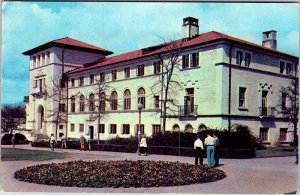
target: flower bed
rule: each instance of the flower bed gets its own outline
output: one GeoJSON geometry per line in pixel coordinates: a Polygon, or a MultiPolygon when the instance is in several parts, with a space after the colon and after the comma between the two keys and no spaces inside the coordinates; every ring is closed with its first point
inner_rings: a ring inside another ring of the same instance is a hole
{"type": "Polygon", "coordinates": [[[145,161],[141,160],[135,161],[126,160],[122,161],[74,161],[63,163],[59,163],[43,164],[24,168],[15,172],[15,178],[22,181],[48,185],[65,186],[90,187],[98,188],[107,187],[148,187],[171,186],[185,185],[197,183],[204,183],[216,181],[226,177],[226,175],[223,171],[205,166],[199,165],[193,165],[185,163],[161,161],[145,161]]]}

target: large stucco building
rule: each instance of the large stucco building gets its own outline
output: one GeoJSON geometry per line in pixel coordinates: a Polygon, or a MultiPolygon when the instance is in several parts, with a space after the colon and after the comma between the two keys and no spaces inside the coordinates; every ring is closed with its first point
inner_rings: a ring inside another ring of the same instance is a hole
{"type": "Polygon", "coordinates": [[[205,127],[223,129],[235,124],[241,123],[249,126],[255,135],[267,144],[273,144],[279,141],[288,142],[292,140],[293,134],[293,124],[277,113],[274,107],[289,105],[280,89],[289,85],[297,75],[298,57],[276,50],[276,30],[263,32],[262,46],[214,31],[199,34],[198,19],[188,17],[183,19],[182,39],[110,57],[111,51],[72,39],[67,37],[46,43],[23,53],[30,57],[29,84],[29,95],[27,107],[26,127],[35,131],[48,134],[56,131],[57,112],[60,116],[57,133],[63,133],[69,137],[78,137],[82,134],[87,134],[95,140],[98,136],[98,128],[100,139],[108,139],[116,136],[123,137],[128,137],[137,133],[138,115],[138,102],[142,102],[141,119],[142,129],[147,136],[161,129],[161,102],[163,95],[160,81],[164,78],[162,73],[169,70],[162,67],[170,61],[166,59],[161,60],[163,56],[179,49],[169,49],[175,46],[180,48],[180,54],[178,58],[179,66],[175,68],[173,80],[179,84],[170,95],[172,102],[168,104],[173,111],[167,111],[166,130],[198,131],[205,127]],[[101,115],[100,123],[98,127],[98,109],[106,113],[101,115]],[[60,88],[60,81],[65,88],[60,88]],[[99,97],[103,97],[100,104],[99,97]]]}

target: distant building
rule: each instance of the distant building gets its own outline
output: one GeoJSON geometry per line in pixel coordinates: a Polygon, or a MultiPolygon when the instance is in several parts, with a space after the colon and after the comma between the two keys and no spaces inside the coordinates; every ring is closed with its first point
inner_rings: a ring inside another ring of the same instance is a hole
{"type": "MultiPolygon", "coordinates": [[[[155,83],[162,75],[161,61],[157,55],[166,50],[168,43],[109,57],[114,52],[66,37],[49,42],[25,52],[22,54],[30,56],[29,98],[27,109],[26,128],[39,132],[49,134],[56,131],[55,126],[55,117],[49,115],[50,111],[56,109],[65,113],[65,120],[58,125],[58,133],[63,133],[70,137],[78,137],[82,134],[87,134],[93,139],[97,138],[99,129],[101,139],[108,139],[114,137],[128,137],[137,133],[138,115],[137,105],[139,101],[143,103],[141,118],[143,132],[148,136],[161,130],[160,104],[161,92],[154,93],[151,89],[155,83]],[[110,103],[103,101],[102,109],[106,111],[106,116],[100,120],[100,126],[96,117],[91,117],[96,111],[100,94],[97,93],[98,81],[104,82],[112,87],[104,93],[110,97],[110,103]],[[64,87],[63,92],[67,98],[60,102],[60,105],[49,96],[54,89],[53,82],[61,79],[68,82],[64,87]]],[[[182,40],[181,68],[175,73],[179,75],[178,80],[182,87],[174,99],[177,103],[176,113],[168,113],[166,129],[170,131],[189,131],[196,132],[204,128],[211,128],[226,129],[231,125],[241,123],[249,126],[255,135],[267,144],[272,144],[278,141],[283,142],[292,142],[292,123],[286,119],[282,118],[273,108],[280,103],[289,104],[279,92],[281,87],[288,86],[291,80],[297,75],[299,58],[277,50],[276,30],[263,32],[262,46],[214,31],[199,34],[198,18],[187,17],[183,19],[183,35],[182,40]]]]}

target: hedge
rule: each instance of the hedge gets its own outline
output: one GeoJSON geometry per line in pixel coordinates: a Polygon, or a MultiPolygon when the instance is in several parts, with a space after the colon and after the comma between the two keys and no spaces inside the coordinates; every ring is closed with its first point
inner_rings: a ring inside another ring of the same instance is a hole
{"type": "MultiPolygon", "coordinates": [[[[15,145],[20,144],[28,144],[29,142],[24,135],[17,133],[15,135],[15,145]]],[[[14,134],[4,134],[1,140],[1,144],[4,145],[12,145],[11,139],[13,135],[14,134]]]]}

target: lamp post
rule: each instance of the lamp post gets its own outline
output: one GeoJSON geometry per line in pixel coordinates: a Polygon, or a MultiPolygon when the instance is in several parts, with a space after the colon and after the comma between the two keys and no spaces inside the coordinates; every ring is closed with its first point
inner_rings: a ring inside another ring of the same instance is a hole
{"type": "Polygon", "coordinates": [[[138,139],[138,148],[137,151],[138,149],[137,153],[139,150],[139,146],[141,138],[141,127],[140,129],[141,125],[141,111],[143,107],[143,104],[139,102],[137,106],[139,111],[139,123],[137,131],[138,137],[137,135],[138,139]]]}

